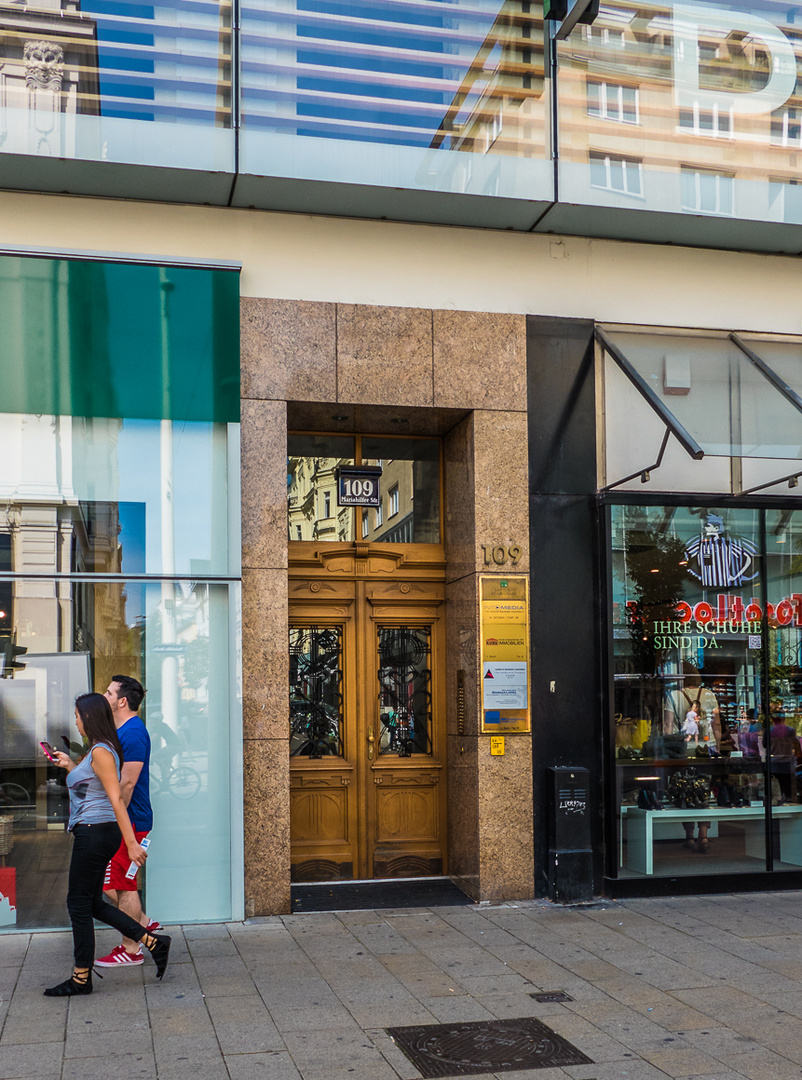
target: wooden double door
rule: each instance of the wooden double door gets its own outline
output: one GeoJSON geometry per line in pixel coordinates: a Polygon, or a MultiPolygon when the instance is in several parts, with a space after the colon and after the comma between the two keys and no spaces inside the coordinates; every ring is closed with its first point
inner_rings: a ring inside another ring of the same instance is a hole
{"type": "Polygon", "coordinates": [[[428,876],[446,873],[446,831],[444,667],[444,570],[437,559],[422,566],[412,545],[405,550],[385,544],[332,544],[310,550],[307,545],[292,545],[289,588],[290,713],[292,880],[313,881],[428,876]]]}

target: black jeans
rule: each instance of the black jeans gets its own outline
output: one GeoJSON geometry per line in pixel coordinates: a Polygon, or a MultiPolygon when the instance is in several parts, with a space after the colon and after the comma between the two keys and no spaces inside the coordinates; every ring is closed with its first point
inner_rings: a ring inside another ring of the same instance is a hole
{"type": "Polygon", "coordinates": [[[73,830],[73,847],[69,873],[67,905],[72,925],[74,944],[74,962],[76,968],[91,968],[94,962],[95,948],[94,919],[104,922],[132,940],[139,941],[145,933],[145,928],[105,900],[103,889],[106,867],[121,843],[121,832],[116,822],[88,825],[77,824],[73,830]]]}

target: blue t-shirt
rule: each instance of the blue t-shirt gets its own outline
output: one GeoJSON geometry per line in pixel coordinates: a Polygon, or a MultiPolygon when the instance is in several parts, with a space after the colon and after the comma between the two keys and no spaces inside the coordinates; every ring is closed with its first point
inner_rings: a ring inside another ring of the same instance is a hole
{"type": "Polygon", "coordinates": [[[153,816],[149,794],[149,766],[151,747],[150,737],[144,724],[138,715],[134,715],[116,730],[123,750],[124,762],[143,762],[142,767],[128,807],[129,814],[134,830],[142,832],[151,831],[153,823],[153,816]]]}

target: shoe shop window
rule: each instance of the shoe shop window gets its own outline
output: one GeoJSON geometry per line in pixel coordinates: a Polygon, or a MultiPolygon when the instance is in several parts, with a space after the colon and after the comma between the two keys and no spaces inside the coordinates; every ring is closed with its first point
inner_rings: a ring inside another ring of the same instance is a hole
{"type": "Polygon", "coordinates": [[[612,635],[612,733],[618,842],[615,857],[618,877],[684,876],[802,869],[802,767],[802,511],[745,506],[644,506],[635,504],[610,506],[610,584],[612,635]]]}

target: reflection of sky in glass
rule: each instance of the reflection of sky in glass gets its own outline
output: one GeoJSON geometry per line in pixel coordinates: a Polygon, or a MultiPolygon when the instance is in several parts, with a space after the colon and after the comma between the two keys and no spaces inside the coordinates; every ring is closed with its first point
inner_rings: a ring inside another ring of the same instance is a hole
{"type": "MultiPolygon", "coordinates": [[[[190,573],[191,563],[212,562],[212,538],[215,522],[225,518],[225,490],[216,493],[224,502],[223,506],[212,506],[213,425],[204,423],[173,422],[173,461],[172,478],[175,549],[175,573],[190,573]]],[[[160,440],[160,423],[156,421],[125,420],[118,438],[119,496],[127,502],[145,504],[146,571],[157,572],[162,568],[162,478],[160,440]]],[[[216,572],[225,572],[226,566],[218,566],[216,572]]]]}
{"type": "Polygon", "coordinates": [[[295,12],[264,11],[263,4],[244,0],[242,14],[245,37],[243,52],[243,100],[248,123],[290,128],[294,134],[428,148],[504,5],[503,0],[429,0],[425,3],[410,0],[298,0],[295,12]],[[259,45],[277,40],[272,22],[280,24],[279,39],[288,32],[284,24],[289,24],[295,90],[281,86],[270,103],[272,81],[282,74],[280,61],[273,72],[259,45]],[[276,105],[286,106],[288,100],[292,117],[276,114],[276,105]]]}

